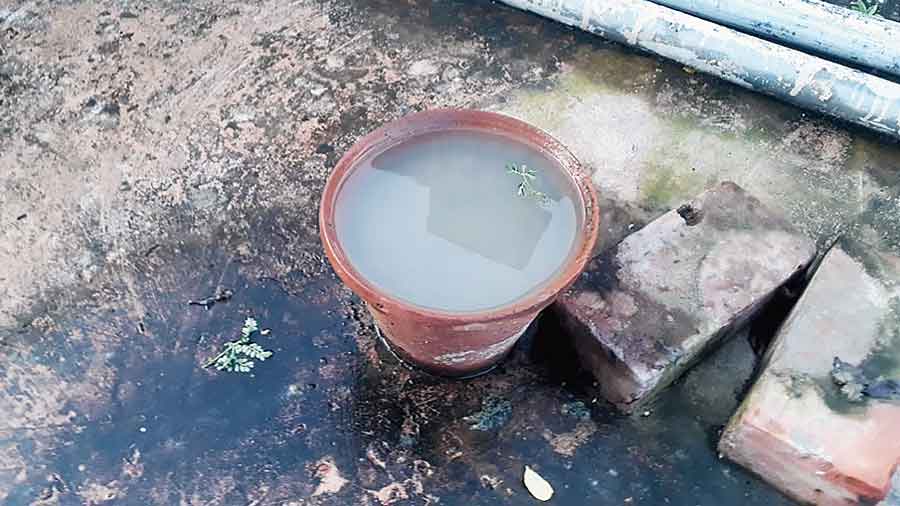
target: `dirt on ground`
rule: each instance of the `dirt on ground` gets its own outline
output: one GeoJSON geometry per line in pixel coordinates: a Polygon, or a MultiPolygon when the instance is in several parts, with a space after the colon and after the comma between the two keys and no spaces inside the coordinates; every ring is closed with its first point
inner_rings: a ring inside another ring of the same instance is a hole
{"type": "Polygon", "coordinates": [[[79,289],[89,289],[97,273],[116,268],[127,274],[130,258],[164,244],[178,244],[180,234],[202,236],[222,225],[235,229],[246,227],[247,215],[276,211],[302,222],[303,229],[286,232],[285,247],[308,264],[319,251],[316,241],[302,240],[316,235],[317,196],[335,160],[357,137],[387,120],[424,108],[466,106],[552,74],[574,37],[552,24],[534,25],[529,17],[482,4],[468,6],[458,3],[418,6],[413,2],[98,2],[20,2],[0,9],[0,200],[4,235],[0,243],[0,326],[26,326],[42,306],[57,304],[79,289]]]}

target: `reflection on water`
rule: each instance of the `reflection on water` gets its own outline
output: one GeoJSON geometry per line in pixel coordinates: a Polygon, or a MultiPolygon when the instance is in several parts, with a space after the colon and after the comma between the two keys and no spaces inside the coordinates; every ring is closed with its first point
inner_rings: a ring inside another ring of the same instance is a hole
{"type": "Polygon", "coordinates": [[[499,306],[521,297],[552,276],[570,253],[579,219],[571,191],[562,176],[547,169],[552,163],[533,148],[492,135],[456,132],[429,135],[378,154],[355,173],[341,190],[336,217],[339,238],[353,265],[368,279],[394,295],[422,306],[455,311],[471,311],[499,306]],[[505,171],[508,163],[524,164],[536,170],[535,186],[549,197],[545,203],[517,194],[520,177],[505,171]]]}

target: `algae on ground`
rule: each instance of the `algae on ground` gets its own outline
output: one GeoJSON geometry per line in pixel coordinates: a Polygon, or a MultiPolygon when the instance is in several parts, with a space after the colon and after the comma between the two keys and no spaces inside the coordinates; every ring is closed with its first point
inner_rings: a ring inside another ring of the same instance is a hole
{"type": "Polygon", "coordinates": [[[703,190],[703,184],[702,177],[693,173],[677,173],[671,166],[659,165],[655,162],[651,161],[646,168],[645,176],[641,182],[641,195],[644,206],[650,209],[664,211],[676,207],[678,203],[695,195],[703,190]]]}
{"type": "Polygon", "coordinates": [[[561,413],[575,418],[582,421],[586,421],[590,420],[591,413],[589,408],[581,401],[575,401],[566,403],[561,406],[561,413]]]}
{"type": "Polygon", "coordinates": [[[488,431],[500,428],[507,423],[511,415],[512,407],[510,401],[501,398],[491,397],[483,399],[481,410],[463,418],[463,420],[469,423],[472,430],[483,431],[488,431]]]}

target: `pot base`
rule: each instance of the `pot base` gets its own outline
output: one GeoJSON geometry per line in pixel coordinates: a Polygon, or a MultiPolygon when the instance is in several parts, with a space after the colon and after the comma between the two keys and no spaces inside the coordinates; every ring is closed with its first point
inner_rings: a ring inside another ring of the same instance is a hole
{"type": "MultiPolygon", "coordinates": [[[[512,348],[508,351],[497,358],[495,362],[484,368],[463,374],[449,374],[445,372],[437,371],[417,362],[400,348],[393,345],[376,323],[374,326],[379,340],[396,360],[409,369],[435,377],[449,379],[462,380],[473,379],[488,374],[498,367],[508,356],[512,352],[512,348]]],[[[533,321],[520,336],[523,337],[530,334],[535,325],[533,321]]]]}

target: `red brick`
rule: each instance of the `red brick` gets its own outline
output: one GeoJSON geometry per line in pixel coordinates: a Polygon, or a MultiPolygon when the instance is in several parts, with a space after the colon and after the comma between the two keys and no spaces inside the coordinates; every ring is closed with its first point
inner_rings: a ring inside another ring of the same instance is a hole
{"type": "Polygon", "coordinates": [[[768,351],[762,374],[727,428],[720,443],[720,451],[729,458],[745,466],[796,500],[826,506],[878,502],[890,489],[891,477],[900,458],[900,405],[887,401],[864,398],[862,402],[849,402],[829,376],[835,356],[853,365],[863,365],[869,372],[896,378],[897,370],[878,369],[882,365],[900,360],[900,323],[899,258],[853,248],[854,255],[836,248],[827,254],[805,292],[768,351]]]}

